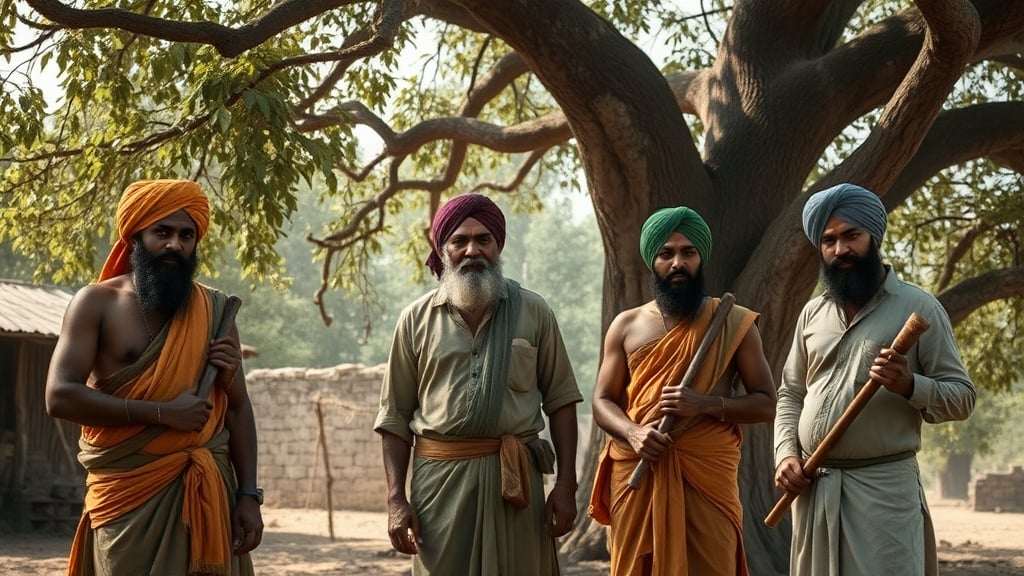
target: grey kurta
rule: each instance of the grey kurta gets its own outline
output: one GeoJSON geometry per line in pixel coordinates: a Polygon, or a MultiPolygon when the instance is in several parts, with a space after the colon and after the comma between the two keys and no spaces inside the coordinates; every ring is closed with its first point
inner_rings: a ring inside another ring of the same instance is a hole
{"type": "Polygon", "coordinates": [[[947,314],[935,298],[917,287],[900,281],[890,268],[879,293],[849,324],[835,303],[821,296],[810,301],[801,312],[779,390],[775,426],[775,465],[790,456],[808,457],[869,378],[869,369],[881,348],[889,346],[912,311],[924,317],[932,326],[906,354],[915,387],[909,400],[880,388],[831,452],[829,460],[849,461],[896,458],[895,461],[859,467],[830,467],[793,506],[792,575],[925,574],[930,524],[915,457],[899,459],[899,455],[916,453],[921,447],[921,420],[934,423],[967,418],[973,409],[976,391],[962,362],[947,314]]]}
{"type": "MultiPolygon", "coordinates": [[[[541,576],[558,573],[553,540],[547,536],[543,518],[544,494],[541,473],[537,465],[530,467],[530,507],[518,510],[502,500],[499,457],[494,455],[458,461],[429,460],[416,456],[413,461],[410,502],[418,518],[423,541],[414,560],[414,574],[458,574],[488,576],[529,574],[541,576]]],[[[469,408],[482,391],[488,358],[498,344],[487,338],[492,322],[488,318],[474,336],[458,313],[439,299],[434,290],[406,307],[398,321],[382,389],[381,404],[374,429],[390,432],[413,444],[415,435],[440,440],[455,440],[474,416],[469,408]]],[[[544,414],[582,400],[554,315],[540,296],[525,289],[521,290],[522,306],[511,348],[507,380],[502,387],[502,409],[484,436],[494,438],[509,434],[528,440],[544,429],[544,414]]]]}

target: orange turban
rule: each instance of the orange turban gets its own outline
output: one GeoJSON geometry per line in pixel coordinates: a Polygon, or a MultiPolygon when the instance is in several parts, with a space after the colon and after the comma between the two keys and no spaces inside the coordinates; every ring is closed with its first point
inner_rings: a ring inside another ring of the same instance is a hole
{"type": "Polygon", "coordinates": [[[198,183],[188,180],[144,180],[133,183],[123,193],[116,212],[116,219],[119,239],[110,252],[97,281],[102,281],[128,272],[130,268],[129,259],[131,248],[131,239],[135,234],[158,221],[180,210],[184,210],[196,224],[198,239],[202,238],[209,226],[209,206],[207,197],[198,183]]]}

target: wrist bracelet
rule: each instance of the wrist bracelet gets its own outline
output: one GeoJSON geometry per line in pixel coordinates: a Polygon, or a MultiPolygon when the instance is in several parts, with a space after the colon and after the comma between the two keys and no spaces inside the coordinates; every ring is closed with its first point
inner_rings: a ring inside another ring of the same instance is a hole
{"type": "Polygon", "coordinates": [[[125,412],[127,417],[128,424],[131,425],[132,421],[129,410],[128,399],[126,396],[124,399],[125,412]]]}

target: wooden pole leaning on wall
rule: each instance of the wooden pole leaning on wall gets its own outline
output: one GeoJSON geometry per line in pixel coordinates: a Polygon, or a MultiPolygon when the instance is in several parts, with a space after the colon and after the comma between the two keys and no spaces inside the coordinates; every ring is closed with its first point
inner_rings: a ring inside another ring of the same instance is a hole
{"type": "MultiPolygon", "coordinates": [[[[834,446],[881,386],[871,378],[867,382],[856,395],[853,400],[816,448],[810,457],[803,464],[802,469],[805,476],[813,478],[822,461],[826,459],[834,446]]],[[[912,313],[903,326],[891,347],[903,356],[917,342],[921,335],[930,328],[930,324],[916,313],[912,313]]],[[[775,527],[798,495],[787,491],[779,500],[763,522],[769,527],[775,527]]]]}
{"type": "Polygon", "coordinates": [[[315,408],[318,424],[318,443],[322,448],[322,453],[324,461],[326,484],[326,502],[327,508],[328,524],[330,539],[334,542],[335,536],[333,522],[333,506],[332,499],[333,479],[329,460],[323,416],[322,403],[322,398],[318,398],[315,404],[315,408]]]}

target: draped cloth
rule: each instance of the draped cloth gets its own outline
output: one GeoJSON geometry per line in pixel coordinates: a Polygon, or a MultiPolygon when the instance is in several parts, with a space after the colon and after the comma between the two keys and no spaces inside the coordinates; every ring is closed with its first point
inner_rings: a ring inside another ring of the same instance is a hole
{"type": "MultiPolygon", "coordinates": [[[[84,510],[72,547],[68,575],[140,573],[126,566],[144,566],[154,574],[225,574],[252,573],[249,558],[231,557],[229,491],[234,492],[236,483],[229,461],[224,421],[228,402],[225,392],[215,388],[209,399],[212,409],[207,425],[199,432],[184,432],[157,426],[82,427],[80,460],[88,472],[84,510]],[[187,555],[187,566],[177,554],[167,552],[169,547],[187,555]],[[148,547],[125,547],[125,542],[145,543],[148,547]],[[180,571],[171,570],[167,563],[183,563],[180,571]],[[153,526],[174,528],[153,530],[153,526]]],[[[206,364],[208,346],[224,308],[227,295],[194,283],[189,305],[179,312],[156,337],[139,360],[106,378],[88,382],[89,386],[117,397],[151,401],[168,401],[196,385],[206,364]]]]}
{"type": "Polygon", "coordinates": [[[397,435],[415,445],[410,484],[410,503],[418,518],[422,542],[412,560],[412,576],[436,575],[485,576],[502,575],[554,576],[559,573],[554,539],[547,536],[544,518],[545,498],[542,472],[551,473],[555,457],[549,442],[537,436],[544,428],[543,416],[581,399],[552,311],[539,296],[508,281],[508,295],[478,331],[471,332],[459,315],[433,292],[408,305],[399,319],[381,392],[381,407],[373,429],[397,435]],[[507,462],[502,466],[502,443],[507,462]],[[503,499],[503,492],[517,503],[503,499]]]}
{"type": "MultiPolygon", "coordinates": [[[[683,422],[671,432],[676,442],[648,471],[636,491],[626,485],[640,458],[627,443],[614,439],[607,444],[600,459],[588,512],[596,521],[610,526],[608,539],[612,576],[665,576],[747,574],[742,538],[742,513],[737,482],[742,437],[739,426],[701,417],[690,424],[683,422]]],[[[720,302],[715,298],[710,306],[704,305],[692,321],[679,324],[663,337],[645,344],[628,356],[631,378],[627,390],[627,415],[635,422],[645,424],[660,419],[658,404],[663,386],[678,384],[695,353],[720,302]]],[[[743,337],[757,319],[756,313],[735,305],[694,381],[692,390],[707,395],[726,374],[743,337]]]]}
{"type": "Polygon", "coordinates": [[[885,463],[855,468],[827,468],[793,504],[793,533],[790,560],[791,574],[820,576],[893,575],[915,575],[936,576],[938,569],[933,526],[919,478],[919,471],[916,458],[911,457],[885,463]]]}

